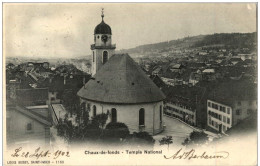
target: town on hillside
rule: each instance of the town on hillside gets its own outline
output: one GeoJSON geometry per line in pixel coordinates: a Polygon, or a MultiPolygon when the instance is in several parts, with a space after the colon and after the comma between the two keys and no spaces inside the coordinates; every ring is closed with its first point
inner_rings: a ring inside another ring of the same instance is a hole
{"type": "Polygon", "coordinates": [[[6,57],[5,72],[6,102],[6,140],[8,146],[19,145],[28,146],[32,143],[48,147],[60,147],[64,145],[85,144],[85,145],[100,144],[138,147],[142,146],[155,147],[168,145],[188,146],[209,144],[230,138],[240,133],[257,133],[257,127],[257,43],[256,39],[257,33],[224,33],[194,36],[160,43],[139,46],[132,49],[116,50],[116,45],[112,43],[112,29],[106,22],[105,16],[102,9],[101,22],[94,29],[94,38],[93,43],[90,47],[92,53],[88,57],[61,59],[6,57]]]}

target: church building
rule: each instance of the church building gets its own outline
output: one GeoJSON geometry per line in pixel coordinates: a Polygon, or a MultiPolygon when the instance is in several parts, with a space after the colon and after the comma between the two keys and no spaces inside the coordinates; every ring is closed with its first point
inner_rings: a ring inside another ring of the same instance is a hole
{"type": "Polygon", "coordinates": [[[162,92],[143,71],[133,59],[127,54],[114,54],[115,45],[112,45],[112,32],[110,26],[104,22],[104,15],[102,11],[102,22],[98,25],[96,27],[94,31],[94,43],[91,47],[93,55],[92,56],[92,78],[79,90],[77,94],[80,98],[80,102],[90,108],[90,118],[98,114],[105,113],[109,114],[107,122],[121,122],[127,125],[131,133],[136,132],[145,131],[153,135],[157,134],[163,130],[163,101],[166,97],[162,92]]]}

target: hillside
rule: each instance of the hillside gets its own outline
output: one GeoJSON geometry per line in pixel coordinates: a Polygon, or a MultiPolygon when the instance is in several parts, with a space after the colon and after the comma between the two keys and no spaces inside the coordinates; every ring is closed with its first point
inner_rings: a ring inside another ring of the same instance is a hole
{"type": "Polygon", "coordinates": [[[251,51],[256,51],[257,36],[256,32],[252,33],[226,33],[207,35],[202,35],[190,37],[188,37],[181,39],[176,40],[172,40],[168,42],[164,42],[152,44],[143,45],[135,47],[135,48],[119,50],[118,52],[136,53],[141,53],[155,51],[162,52],[166,52],[170,50],[174,50],[191,48],[202,47],[208,47],[229,48],[248,48],[250,52],[251,51]]]}

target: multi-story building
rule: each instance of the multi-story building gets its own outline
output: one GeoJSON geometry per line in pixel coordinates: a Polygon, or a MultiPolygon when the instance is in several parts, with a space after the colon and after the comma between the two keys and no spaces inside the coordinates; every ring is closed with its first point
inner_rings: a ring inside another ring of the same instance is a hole
{"type": "Polygon", "coordinates": [[[172,116],[179,119],[192,125],[196,125],[196,109],[193,108],[189,106],[184,105],[180,103],[174,102],[168,102],[165,104],[165,108],[166,108],[164,113],[167,115],[172,116]]]}
{"type": "Polygon", "coordinates": [[[202,126],[203,113],[202,108],[204,106],[203,101],[203,99],[205,95],[205,88],[198,87],[185,85],[178,85],[173,87],[174,86],[165,87],[164,86],[163,91],[166,95],[165,107],[164,112],[166,115],[174,117],[179,119],[191,125],[198,126],[202,126]]]}
{"type": "Polygon", "coordinates": [[[250,116],[253,112],[257,112],[257,87],[254,83],[249,83],[249,80],[243,80],[235,81],[234,80],[223,83],[213,90],[207,101],[207,125],[211,128],[218,132],[225,133],[230,127],[234,126],[250,116]]]}
{"type": "Polygon", "coordinates": [[[230,128],[231,128],[232,120],[232,108],[229,106],[219,103],[215,101],[209,100],[207,100],[207,108],[208,122],[208,126],[220,132],[224,132],[230,128]]]}

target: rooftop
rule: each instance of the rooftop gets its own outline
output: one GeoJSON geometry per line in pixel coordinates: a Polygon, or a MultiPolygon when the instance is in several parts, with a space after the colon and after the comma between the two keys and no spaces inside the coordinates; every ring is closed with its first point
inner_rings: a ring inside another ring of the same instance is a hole
{"type": "Polygon", "coordinates": [[[235,103],[234,102],[245,100],[257,100],[257,85],[255,84],[250,80],[246,78],[242,78],[239,80],[230,80],[232,79],[227,80],[224,82],[217,85],[211,92],[209,96],[209,99],[218,102],[231,106],[235,103]]]}
{"type": "Polygon", "coordinates": [[[194,109],[195,109],[197,103],[200,103],[205,94],[206,88],[194,86],[190,87],[187,85],[175,85],[177,86],[172,86],[164,87],[163,90],[167,97],[166,101],[177,103],[188,106],[194,109]]]}
{"type": "Polygon", "coordinates": [[[161,101],[166,98],[162,92],[143,71],[133,59],[127,54],[118,54],[112,56],[109,60],[96,74],[93,79],[91,79],[79,90],[77,94],[81,97],[90,100],[102,102],[107,103],[132,104],[139,103],[148,103],[161,101]]]}

